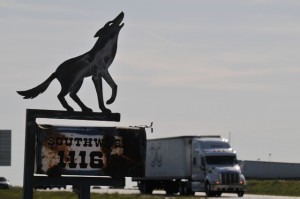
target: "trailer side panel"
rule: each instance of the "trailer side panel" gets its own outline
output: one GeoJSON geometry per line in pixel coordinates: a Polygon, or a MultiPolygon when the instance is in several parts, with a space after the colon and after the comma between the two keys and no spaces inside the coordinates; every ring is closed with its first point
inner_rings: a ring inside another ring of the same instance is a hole
{"type": "Polygon", "coordinates": [[[173,138],[163,139],[148,140],[147,146],[146,163],[146,167],[145,178],[153,178],[180,179],[189,178],[191,175],[191,138],[187,137],[177,137],[173,138]]]}

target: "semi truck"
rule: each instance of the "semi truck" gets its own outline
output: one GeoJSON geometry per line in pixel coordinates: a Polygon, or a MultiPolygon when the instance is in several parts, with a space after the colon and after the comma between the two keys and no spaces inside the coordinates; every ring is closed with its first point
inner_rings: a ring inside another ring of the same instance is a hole
{"type": "Polygon", "coordinates": [[[133,178],[132,180],[137,182],[139,190],[143,194],[152,194],[154,189],[160,189],[165,190],[167,195],[180,193],[180,195],[193,195],[197,192],[205,192],[207,196],[221,196],[222,193],[236,193],[240,198],[244,195],[246,188],[246,181],[238,164],[236,153],[231,147],[227,140],[218,136],[181,136],[179,137],[174,137],[155,139],[151,139],[147,141],[145,170],[145,177],[133,178]]]}

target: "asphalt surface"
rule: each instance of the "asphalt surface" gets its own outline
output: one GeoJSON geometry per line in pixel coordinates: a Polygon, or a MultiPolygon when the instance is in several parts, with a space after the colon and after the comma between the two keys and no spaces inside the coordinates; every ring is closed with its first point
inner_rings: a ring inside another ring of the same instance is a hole
{"type": "MultiPolygon", "coordinates": [[[[117,189],[101,188],[97,188],[97,187],[91,189],[91,192],[98,193],[110,193],[129,194],[138,194],[140,193],[139,190],[135,189],[117,189]]],[[[300,197],[296,197],[276,196],[260,195],[256,195],[248,194],[246,193],[242,198],[245,199],[294,199],[298,198],[300,199],[300,197]]],[[[221,197],[208,197],[210,198],[214,198],[218,199],[222,198],[229,199],[237,199],[241,197],[236,196],[238,195],[236,194],[231,194],[223,193],[221,197]]],[[[73,190],[69,187],[66,189],[61,189],[61,190],[54,188],[56,189],[51,189],[50,191],[71,191],[73,190]]],[[[165,191],[155,191],[154,190],[153,195],[164,195],[165,193],[165,191]]],[[[205,197],[205,193],[197,192],[196,195],[197,196],[201,197],[205,197]]],[[[49,188],[48,190],[40,190],[43,191],[49,191],[49,188]]]]}
{"type": "MultiPolygon", "coordinates": [[[[112,193],[129,194],[139,194],[139,190],[135,189],[109,189],[104,188],[100,189],[91,189],[91,192],[104,193],[112,193]]],[[[246,199],[293,199],[300,198],[300,197],[294,197],[276,196],[257,195],[247,194],[247,193],[241,198],[246,199]]],[[[238,194],[229,194],[225,193],[220,197],[209,197],[212,198],[216,198],[220,199],[221,198],[232,199],[236,199],[240,198],[236,195],[238,194]]],[[[166,193],[163,191],[154,191],[153,194],[158,195],[163,195],[166,193]]],[[[198,193],[197,191],[196,196],[200,196],[205,197],[205,193],[198,193]]]]}

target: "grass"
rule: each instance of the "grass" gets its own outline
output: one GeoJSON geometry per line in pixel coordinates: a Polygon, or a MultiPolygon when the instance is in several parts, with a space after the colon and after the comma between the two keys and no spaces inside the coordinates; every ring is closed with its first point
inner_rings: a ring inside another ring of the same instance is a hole
{"type": "MultiPolygon", "coordinates": [[[[289,180],[291,181],[277,180],[247,180],[247,189],[246,194],[272,195],[285,196],[300,196],[300,181],[296,181],[289,180]]],[[[103,194],[97,193],[91,193],[91,199],[130,199],[134,198],[139,199],[164,199],[168,198],[169,199],[173,198],[188,199],[202,199],[199,196],[195,197],[183,197],[175,196],[177,197],[172,197],[161,195],[152,195],[130,194],[120,194],[116,193],[112,194],[104,193],[103,194]]],[[[78,199],[78,196],[72,192],[62,191],[57,192],[53,191],[34,191],[34,199],[78,199]]],[[[0,189],[0,199],[21,199],[23,191],[21,187],[16,187],[9,189],[0,189]]]]}
{"type": "Polygon", "coordinates": [[[300,196],[300,181],[296,180],[295,181],[291,180],[286,181],[284,180],[251,180],[247,181],[247,189],[246,193],[251,194],[271,195],[286,196],[300,196]]]}

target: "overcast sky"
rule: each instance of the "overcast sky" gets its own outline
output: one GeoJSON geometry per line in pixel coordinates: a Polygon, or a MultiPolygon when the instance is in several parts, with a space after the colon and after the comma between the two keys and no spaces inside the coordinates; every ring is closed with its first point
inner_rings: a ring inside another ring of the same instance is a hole
{"type": "MultiPolygon", "coordinates": [[[[300,129],[300,55],[300,1],[254,0],[249,1],[227,0],[158,0],[146,1],[50,0],[38,1],[0,0],[0,63],[1,69],[0,82],[0,129],[12,129],[12,167],[0,167],[0,176],[5,176],[15,185],[22,185],[25,136],[25,108],[64,110],[56,97],[60,90],[59,82],[55,79],[46,92],[32,100],[24,100],[15,91],[29,89],[41,83],[65,60],[84,53],[92,47],[96,40],[93,36],[105,23],[118,15],[123,10],[125,14],[125,25],[120,33],[118,50],[115,60],[110,68],[110,73],[119,87],[117,98],[113,104],[108,106],[112,111],[121,113],[121,122],[108,124],[124,126],[149,124],[154,121],[154,134],[148,133],[149,138],[185,135],[221,135],[228,138],[231,133],[231,143],[241,160],[269,160],[269,153],[272,161],[300,163],[299,153],[300,129]]],[[[93,111],[98,111],[96,94],[92,81],[88,78],[79,92],[80,97],[93,111]]],[[[105,84],[105,99],[109,99],[112,90],[105,84]]],[[[68,96],[67,101],[77,110],[81,110],[68,96]]],[[[98,125],[98,123],[85,123],[79,125],[98,125]]]]}

